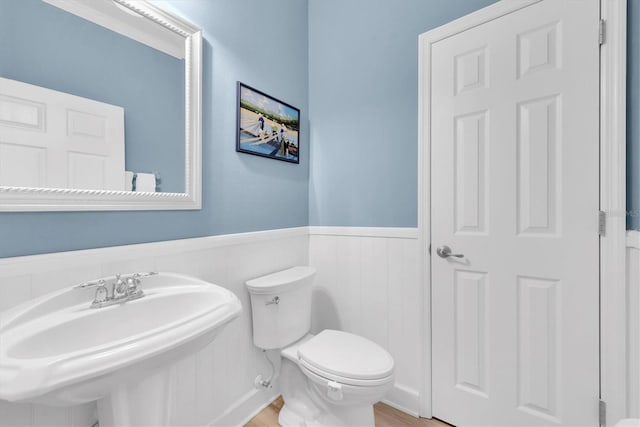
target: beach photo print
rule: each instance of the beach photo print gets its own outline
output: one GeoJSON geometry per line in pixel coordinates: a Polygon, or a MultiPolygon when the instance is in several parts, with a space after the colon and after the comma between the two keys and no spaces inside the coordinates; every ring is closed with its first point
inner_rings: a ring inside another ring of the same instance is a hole
{"type": "Polygon", "coordinates": [[[300,110],[238,81],[238,130],[236,151],[270,158],[299,164],[299,140],[300,110]]]}

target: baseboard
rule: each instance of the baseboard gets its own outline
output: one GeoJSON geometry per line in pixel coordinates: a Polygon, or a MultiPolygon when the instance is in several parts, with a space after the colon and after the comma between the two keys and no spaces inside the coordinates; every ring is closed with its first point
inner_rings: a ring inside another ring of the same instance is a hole
{"type": "Polygon", "coordinates": [[[420,396],[419,391],[411,389],[399,384],[395,384],[391,391],[387,395],[386,399],[383,400],[384,403],[392,407],[417,418],[419,417],[420,409],[420,396]]]}
{"type": "MultiPolygon", "coordinates": [[[[223,414],[208,424],[209,427],[242,427],[280,395],[279,389],[275,388],[267,392],[260,390],[252,390],[244,395],[230,406],[223,414]]],[[[418,391],[396,384],[387,395],[387,399],[383,399],[383,403],[417,418],[419,417],[419,395],[418,391]]]]}
{"type": "Polygon", "coordinates": [[[280,395],[279,388],[274,388],[267,391],[254,389],[244,395],[231,405],[224,413],[208,424],[211,427],[242,427],[280,395]]]}

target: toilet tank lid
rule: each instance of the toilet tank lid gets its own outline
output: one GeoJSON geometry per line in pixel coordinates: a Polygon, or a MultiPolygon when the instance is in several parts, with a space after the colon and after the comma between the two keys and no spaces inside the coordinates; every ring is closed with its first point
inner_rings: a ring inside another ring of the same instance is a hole
{"type": "Polygon", "coordinates": [[[256,278],[247,281],[246,285],[250,293],[255,294],[266,294],[274,292],[280,292],[296,286],[301,281],[311,277],[315,274],[316,270],[314,267],[308,266],[299,266],[256,278]]]}

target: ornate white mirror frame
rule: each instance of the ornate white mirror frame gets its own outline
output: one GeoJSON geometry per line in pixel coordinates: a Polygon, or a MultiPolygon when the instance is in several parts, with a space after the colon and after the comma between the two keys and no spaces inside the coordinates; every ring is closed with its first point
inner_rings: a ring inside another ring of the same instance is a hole
{"type": "MultiPolygon", "coordinates": [[[[16,187],[0,186],[0,211],[91,211],[114,210],[184,210],[201,208],[201,119],[202,55],[202,31],[190,23],[146,1],[140,0],[104,0],[111,1],[136,13],[184,37],[185,41],[185,173],[185,193],[139,192],[123,191],[16,187]]],[[[106,17],[108,26],[117,31],[122,26],[116,18],[106,17]]],[[[51,0],[48,2],[73,3],[73,0],[51,0]]]]}

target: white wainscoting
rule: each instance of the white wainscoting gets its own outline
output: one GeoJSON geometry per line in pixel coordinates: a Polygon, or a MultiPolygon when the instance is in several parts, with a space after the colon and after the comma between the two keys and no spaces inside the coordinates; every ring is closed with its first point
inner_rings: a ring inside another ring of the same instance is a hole
{"type": "MultiPolygon", "coordinates": [[[[396,383],[386,402],[412,415],[418,415],[423,373],[421,356],[423,291],[419,280],[418,231],[411,228],[304,227],[300,228],[192,239],[14,258],[0,259],[0,311],[36,296],[83,281],[120,272],[159,270],[190,274],[226,287],[238,295],[244,307],[243,315],[229,326],[215,341],[202,351],[180,362],[175,369],[174,380],[178,391],[173,410],[173,425],[240,426],[278,394],[278,390],[259,391],[252,387],[256,373],[267,373],[269,369],[260,352],[252,346],[250,304],[244,283],[247,279],[295,265],[314,265],[319,269],[314,284],[313,332],[332,327],[368,337],[388,349],[396,361],[396,383]]],[[[640,232],[629,231],[627,236],[628,348],[628,416],[640,418],[640,232]]],[[[95,420],[95,405],[85,405],[72,408],[52,408],[38,405],[14,404],[0,401],[0,427],[29,426],[90,426],[95,420]]]]}
{"type": "Polygon", "coordinates": [[[640,418],[640,231],[628,231],[627,236],[627,299],[628,303],[627,310],[627,359],[628,364],[627,369],[629,381],[627,385],[627,416],[631,418],[640,418]]]}
{"type": "Polygon", "coordinates": [[[313,333],[328,328],[349,331],[371,339],[384,347],[393,355],[396,366],[396,384],[385,402],[415,416],[419,413],[422,376],[421,358],[422,292],[419,279],[418,230],[410,228],[310,227],[309,248],[310,264],[319,269],[314,284],[314,293],[312,325],[313,333]]]}
{"type": "MultiPolygon", "coordinates": [[[[248,279],[297,265],[306,265],[308,261],[308,229],[302,228],[219,236],[23,257],[0,259],[0,311],[36,296],[88,280],[121,272],[168,271],[192,275],[222,286],[234,292],[240,299],[244,308],[242,316],[230,324],[208,347],[178,363],[174,371],[176,390],[172,414],[172,425],[188,426],[240,426],[269,402],[278,394],[278,390],[258,391],[252,386],[257,373],[269,374],[269,367],[261,353],[252,345],[250,300],[243,283],[248,279]]],[[[0,401],[0,426],[91,426],[95,420],[95,405],[91,404],[70,408],[53,408],[39,405],[15,404],[0,401]]]]}

